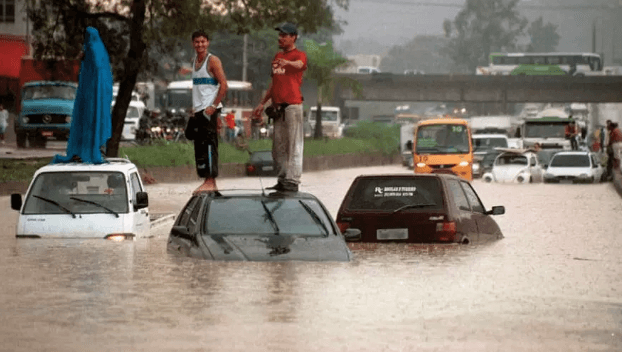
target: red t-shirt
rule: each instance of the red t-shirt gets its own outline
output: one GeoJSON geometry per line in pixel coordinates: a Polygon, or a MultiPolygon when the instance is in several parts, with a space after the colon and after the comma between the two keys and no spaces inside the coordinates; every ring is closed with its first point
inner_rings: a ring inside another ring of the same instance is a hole
{"type": "Polygon", "coordinates": [[[293,104],[302,104],[303,99],[301,91],[302,79],[303,74],[307,67],[307,57],[305,53],[297,49],[286,52],[280,51],[275,55],[272,64],[272,90],[271,92],[272,102],[276,104],[284,103],[293,104]],[[297,61],[299,60],[303,62],[303,68],[297,69],[290,65],[280,67],[276,62],[277,59],[282,59],[290,61],[297,61]]]}
{"type": "Polygon", "coordinates": [[[236,125],[235,122],[235,116],[231,113],[230,113],[225,116],[226,123],[228,128],[233,129],[234,129],[236,125]]]}

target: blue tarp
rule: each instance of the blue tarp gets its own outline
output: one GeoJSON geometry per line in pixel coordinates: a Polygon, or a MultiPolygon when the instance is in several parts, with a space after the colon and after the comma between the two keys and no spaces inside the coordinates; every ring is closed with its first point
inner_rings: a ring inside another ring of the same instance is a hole
{"type": "Polygon", "coordinates": [[[84,57],[82,61],[78,87],[72,115],[72,119],[67,149],[66,156],[56,155],[51,163],[63,163],[79,160],[84,163],[100,164],[105,162],[100,150],[111,136],[111,113],[112,91],[113,82],[109,56],[97,30],[92,27],[87,27],[84,45],[84,57]]]}

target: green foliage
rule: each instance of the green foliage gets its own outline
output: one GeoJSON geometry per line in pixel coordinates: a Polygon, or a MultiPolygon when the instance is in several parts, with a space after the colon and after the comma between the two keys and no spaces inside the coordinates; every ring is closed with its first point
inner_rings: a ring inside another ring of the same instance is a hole
{"type": "Polygon", "coordinates": [[[404,44],[393,46],[388,52],[382,60],[380,68],[381,72],[391,72],[401,74],[406,70],[421,70],[428,74],[441,73],[448,73],[451,69],[451,62],[447,57],[443,55],[443,48],[448,44],[448,39],[440,36],[428,35],[421,35],[404,44]]]}
{"type": "Polygon", "coordinates": [[[518,0],[467,0],[463,8],[452,21],[446,19],[443,26],[449,42],[444,52],[453,62],[458,72],[473,73],[477,66],[487,66],[490,52],[498,52],[511,51],[516,49],[518,39],[523,35],[528,22],[524,17],[520,15],[517,9],[518,0]]]}
{"type": "Polygon", "coordinates": [[[26,160],[12,159],[0,159],[0,182],[19,181],[29,181],[38,169],[50,163],[51,158],[42,158],[40,159],[30,159],[26,160]]]}
{"type": "Polygon", "coordinates": [[[554,52],[559,44],[560,36],[557,32],[557,28],[558,26],[551,23],[544,24],[542,17],[539,17],[536,21],[532,22],[527,32],[531,40],[526,51],[533,52],[554,52]]]}
{"type": "Polygon", "coordinates": [[[400,126],[396,124],[390,124],[365,121],[360,121],[353,128],[348,131],[348,136],[354,139],[363,140],[367,144],[371,146],[375,151],[379,151],[386,155],[391,155],[399,150],[400,134],[400,126]]]}

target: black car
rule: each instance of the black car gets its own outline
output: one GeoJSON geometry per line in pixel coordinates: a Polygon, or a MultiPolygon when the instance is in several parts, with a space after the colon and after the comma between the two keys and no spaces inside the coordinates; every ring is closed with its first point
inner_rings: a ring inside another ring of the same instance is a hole
{"type": "Polygon", "coordinates": [[[360,230],[360,241],[365,242],[443,243],[459,243],[463,244],[494,240],[504,237],[500,229],[490,215],[504,214],[505,210],[503,206],[495,206],[490,210],[486,210],[475,190],[468,181],[453,175],[443,174],[425,174],[409,175],[381,175],[359,176],[354,180],[345,197],[338,212],[336,222],[342,232],[352,229],[360,230]]]}
{"type": "MultiPolygon", "coordinates": [[[[179,215],[170,233],[167,248],[169,253],[210,260],[237,261],[347,261],[351,260],[351,254],[342,235],[323,204],[313,195],[301,192],[278,192],[266,193],[262,191],[225,190],[201,193],[192,196],[179,215]]],[[[361,233],[351,230],[345,235],[354,238],[361,233]]]]}
{"type": "Polygon", "coordinates": [[[245,166],[246,174],[248,176],[277,176],[277,170],[276,166],[272,157],[272,152],[268,150],[262,151],[256,151],[251,153],[249,159],[245,166]]]}

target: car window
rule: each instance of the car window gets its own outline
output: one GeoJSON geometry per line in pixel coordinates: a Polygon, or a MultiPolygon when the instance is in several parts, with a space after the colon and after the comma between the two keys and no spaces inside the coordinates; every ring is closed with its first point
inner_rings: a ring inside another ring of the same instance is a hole
{"type": "Polygon", "coordinates": [[[271,161],[272,161],[272,152],[270,151],[266,151],[268,152],[255,152],[251,155],[250,160],[252,162],[271,161]]]}
{"type": "Polygon", "coordinates": [[[136,193],[138,192],[142,192],[143,190],[137,173],[133,172],[130,176],[131,186],[131,192],[132,204],[136,204],[136,193]]]}
{"type": "Polygon", "coordinates": [[[461,185],[464,190],[465,193],[472,210],[475,212],[479,212],[484,213],[485,209],[475,191],[469,183],[465,182],[460,182],[461,185]]]}
{"type": "Polygon", "coordinates": [[[462,188],[457,180],[448,180],[448,185],[451,193],[458,209],[467,211],[471,211],[470,205],[462,188]]]}
{"type": "Polygon", "coordinates": [[[269,235],[277,233],[281,235],[324,236],[328,234],[335,234],[330,218],[316,200],[293,198],[245,197],[222,197],[211,201],[206,215],[205,232],[210,235],[218,234],[227,235],[269,235]]]}
{"type": "Polygon", "coordinates": [[[530,158],[530,162],[529,166],[535,166],[537,165],[537,161],[535,157],[536,156],[531,156],[530,158]]]}
{"type": "Polygon", "coordinates": [[[199,213],[201,208],[200,204],[202,203],[198,202],[194,207],[192,210],[191,214],[190,214],[187,226],[188,229],[193,230],[195,229],[197,224],[199,221],[199,213]]]}
{"type": "Polygon", "coordinates": [[[550,166],[557,167],[590,167],[590,163],[589,159],[587,155],[567,154],[558,154],[553,157],[551,161],[550,166]]]}
{"type": "Polygon", "coordinates": [[[591,157],[592,166],[593,168],[597,168],[599,163],[597,161],[595,158],[595,156],[593,154],[589,157],[591,157]]]}
{"type": "Polygon", "coordinates": [[[77,214],[88,214],[109,212],[128,213],[127,186],[125,176],[120,172],[105,172],[101,171],[93,172],[76,172],[48,172],[39,174],[33,182],[31,189],[25,201],[24,214],[62,214],[67,212],[64,208],[77,214]]]}
{"type": "Polygon", "coordinates": [[[188,223],[190,218],[190,215],[199,202],[199,197],[196,197],[196,196],[191,198],[185,207],[180,214],[179,218],[177,222],[177,226],[181,226],[188,227],[188,223]]]}
{"type": "Polygon", "coordinates": [[[501,155],[495,160],[495,165],[523,165],[527,166],[528,164],[528,158],[522,155],[512,154],[503,154],[505,155],[501,155]]]}
{"type": "Polygon", "coordinates": [[[424,205],[425,207],[420,209],[443,209],[443,199],[440,184],[438,179],[433,177],[410,177],[408,178],[373,178],[361,179],[349,190],[349,201],[346,205],[347,210],[379,210],[392,211],[402,206],[411,205],[424,205]]]}

